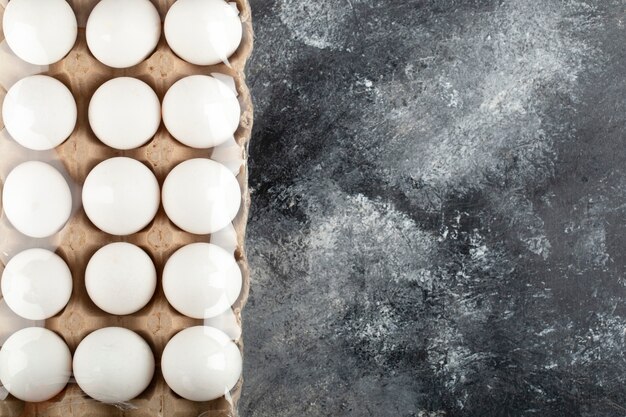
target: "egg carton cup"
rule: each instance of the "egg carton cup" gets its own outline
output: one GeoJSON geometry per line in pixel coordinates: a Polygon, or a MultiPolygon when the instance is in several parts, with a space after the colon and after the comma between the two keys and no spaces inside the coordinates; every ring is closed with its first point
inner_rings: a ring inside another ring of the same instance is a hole
{"type": "MultiPolygon", "coordinates": [[[[161,356],[166,343],[181,330],[198,325],[207,325],[221,329],[233,339],[242,353],[241,312],[248,296],[250,274],[245,252],[245,234],[250,202],[248,183],[247,159],[253,119],[252,102],[245,78],[244,69],[252,49],[253,37],[250,8],[247,0],[237,0],[231,4],[238,9],[243,25],[243,39],[235,53],[224,62],[210,66],[193,65],[178,57],[168,46],[162,33],[156,50],[142,63],[126,69],[114,69],[99,62],[90,52],[86,44],[85,27],[88,16],[99,0],[68,0],[76,15],[79,27],[77,41],[67,56],[51,66],[30,65],[20,59],[10,50],[0,30],[0,107],[11,85],[24,77],[37,74],[49,75],[60,81],[70,89],[76,101],[78,112],[77,124],[69,139],[51,151],[30,151],[14,142],[0,121],[0,186],[3,190],[8,173],[24,161],[43,161],[55,167],[65,178],[72,191],[72,216],[63,229],[52,237],[43,239],[30,238],[20,233],[11,225],[3,211],[0,220],[0,274],[13,255],[30,248],[44,248],[57,253],[72,270],[73,290],[69,303],[59,314],[47,320],[37,322],[18,318],[0,299],[0,345],[14,332],[25,327],[38,326],[47,328],[63,338],[73,354],[80,341],[94,331],[106,327],[123,327],[136,332],[148,343],[155,356],[156,370],[149,387],[136,398],[127,403],[105,404],[89,398],[72,379],[64,390],[49,401],[38,403],[23,402],[0,390],[0,417],[217,417],[236,416],[242,380],[221,398],[207,402],[194,402],[181,398],[166,385],[160,369],[161,356]],[[102,161],[117,156],[130,157],[141,162],[153,171],[161,187],[168,173],[181,162],[195,158],[210,158],[222,163],[235,173],[242,192],[242,205],[231,226],[211,235],[194,235],[179,229],[168,218],[161,205],[154,220],[140,232],[127,236],[113,236],[100,230],[90,222],[81,206],[81,188],[89,172],[102,161]],[[192,149],[175,140],[161,123],[155,137],[145,145],[133,150],[118,150],[108,147],[96,138],[88,123],[88,104],[96,89],[106,81],[121,76],[138,78],[152,87],[162,101],[167,90],[177,81],[187,76],[201,74],[214,76],[236,90],[242,110],[239,126],[232,140],[212,149],[192,149]],[[204,320],[193,319],[180,314],[166,300],[161,284],[161,275],[166,261],[179,248],[195,242],[208,242],[216,244],[233,253],[242,273],[242,291],[232,309],[217,317],[204,320]],[[98,308],[88,296],[85,286],[85,272],[88,261],[97,250],[110,243],[123,241],[135,244],[147,252],[153,260],[159,277],[155,294],[148,305],[135,314],[123,316],[111,315],[98,308]]],[[[152,0],[163,21],[169,8],[176,0],[152,0]]],[[[0,23],[7,0],[0,0],[0,23]]]]}

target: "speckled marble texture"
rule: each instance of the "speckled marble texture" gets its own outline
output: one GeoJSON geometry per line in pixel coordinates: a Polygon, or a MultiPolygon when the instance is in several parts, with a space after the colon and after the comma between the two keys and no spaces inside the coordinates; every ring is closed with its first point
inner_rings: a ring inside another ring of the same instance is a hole
{"type": "Polygon", "coordinates": [[[626,416],[626,75],[626,0],[252,0],[256,35],[255,52],[247,73],[257,107],[250,160],[253,203],[247,244],[252,270],[252,292],[245,313],[245,384],[241,408],[242,417],[356,416],[393,417],[583,416],[587,417],[626,416]]]}

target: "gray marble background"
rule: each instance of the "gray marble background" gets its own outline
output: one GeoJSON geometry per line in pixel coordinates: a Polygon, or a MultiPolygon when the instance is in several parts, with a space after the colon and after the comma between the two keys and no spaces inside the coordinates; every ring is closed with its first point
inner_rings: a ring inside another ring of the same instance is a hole
{"type": "Polygon", "coordinates": [[[247,73],[256,103],[256,124],[250,150],[251,185],[253,201],[247,245],[252,269],[252,292],[245,313],[245,387],[240,409],[243,417],[358,416],[392,417],[579,416],[626,416],[626,140],[626,0],[252,0],[256,34],[255,52],[247,73]]]}

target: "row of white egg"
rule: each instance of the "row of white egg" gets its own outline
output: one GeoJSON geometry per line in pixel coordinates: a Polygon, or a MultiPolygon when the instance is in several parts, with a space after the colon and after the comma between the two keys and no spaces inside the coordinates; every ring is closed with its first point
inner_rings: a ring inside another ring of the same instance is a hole
{"type": "MultiPolygon", "coordinates": [[[[30,402],[41,402],[51,399],[63,390],[73,375],[77,384],[88,396],[105,403],[118,404],[132,400],[145,391],[154,377],[155,369],[155,360],[153,352],[147,342],[135,332],[124,328],[110,327],[97,330],[85,337],[78,346],[73,357],[65,341],[53,332],[44,328],[30,327],[19,331],[10,336],[0,350],[0,380],[5,388],[16,398],[30,402]]],[[[242,369],[242,358],[237,346],[223,331],[207,326],[195,326],[181,331],[168,342],[161,357],[161,371],[168,386],[181,397],[194,401],[208,401],[219,398],[229,392],[239,380],[242,369]]]]}
{"type": "MultiPolygon", "coordinates": [[[[206,319],[215,317],[230,309],[239,296],[242,286],[241,271],[232,254],[216,245],[208,243],[195,243],[180,248],[167,261],[162,274],[162,285],[166,299],[180,313],[195,319],[206,319]]],[[[131,243],[117,242],[103,247],[94,254],[86,267],[85,284],[89,297],[101,310],[114,315],[129,315],[141,310],[153,297],[157,283],[157,271],[151,259],[145,251],[131,243]]],[[[62,258],[53,252],[38,247],[17,253],[7,264],[3,272],[0,284],[4,300],[13,312],[28,320],[45,320],[58,314],[69,302],[73,290],[72,273],[62,258]]]]}
{"type": "MultiPolygon", "coordinates": [[[[194,148],[213,148],[232,138],[239,124],[241,110],[235,89],[212,76],[196,75],[178,80],[166,93],[162,106],[157,95],[151,87],[139,79],[127,77],[114,78],[100,86],[91,99],[88,112],[89,123],[96,137],[106,145],[119,150],[134,149],[147,143],[157,132],[162,116],[166,128],[179,142],[194,148]]],[[[74,130],[77,122],[77,105],[71,92],[64,84],[54,78],[43,75],[34,75],[20,80],[9,89],[3,103],[2,114],[6,130],[14,140],[24,147],[36,151],[51,150],[64,142],[74,130]]]]}
{"type": "MultiPolygon", "coordinates": [[[[155,218],[161,199],[165,213],[172,222],[186,232],[201,235],[213,233],[226,228],[237,215],[241,202],[241,189],[235,176],[227,167],[210,159],[200,158],[185,161],[176,166],[167,176],[160,193],[158,181],[150,169],[135,159],[124,157],[116,157],[100,162],[88,175],[82,189],[83,208],[91,222],[104,232],[114,235],[125,236],[141,231],[155,218]]],[[[7,176],[2,194],[4,211],[9,222],[20,232],[27,236],[35,238],[47,238],[60,231],[71,217],[73,205],[71,189],[63,175],[49,164],[39,161],[28,161],[17,166],[7,176]]]]}
{"type": "MultiPolygon", "coordinates": [[[[155,6],[148,0],[101,0],[92,11],[86,24],[86,36],[88,47],[93,55],[103,64],[116,68],[127,68],[141,63],[156,49],[161,33],[161,18],[155,6]]],[[[166,41],[174,53],[190,63],[198,65],[213,65],[227,60],[239,46],[242,38],[242,25],[236,8],[222,0],[178,0],[170,8],[165,19],[164,29],[166,41]]],[[[37,65],[50,65],[63,59],[73,47],[77,39],[78,25],[73,11],[66,0],[11,0],[6,7],[3,22],[6,41],[13,52],[24,61],[37,65]]]]}
{"type": "MultiPolygon", "coordinates": [[[[241,191],[234,175],[226,167],[208,159],[192,159],[181,163],[168,174],[161,192],[153,172],[138,161],[128,158],[109,158],[98,165],[89,173],[82,190],[82,204],[89,219],[100,229],[113,235],[128,235],[142,230],[154,219],[161,200],[168,218],[188,233],[209,234],[226,227],[235,217],[241,203],[241,191]]],[[[65,341],[49,330],[33,327],[17,331],[7,339],[0,350],[0,380],[9,392],[22,400],[35,402],[47,400],[63,390],[72,371],[80,388],[88,395],[103,402],[118,403],[131,400],[147,388],[154,374],[154,356],[147,343],[137,334],[123,328],[107,328],[94,331],[79,344],[73,359],[65,341]]],[[[167,93],[161,107],[154,91],[146,83],[130,78],[117,78],[106,83],[95,92],[89,107],[89,120],[92,130],[103,143],[122,150],[143,146],[156,132],[162,115],[167,130],[180,142],[194,148],[211,148],[231,138],[239,124],[240,110],[234,89],[209,76],[190,76],[175,83],[167,93]]],[[[184,330],[169,341],[160,361],[165,382],[180,396],[195,401],[208,401],[224,395],[236,384],[241,372],[241,353],[225,332],[201,325],[184,330]]],[[[241,272],[232,255],[211,244],[191,244],[173,254],[163,272],[163,289],[170,304],[185,315],[197,318],[211,317],[229,308],[241,291],[241,272]]],[[[9,134],[20,144],[34,150],[51,150],[65,141],[76,127],[77,105],[71,93],[61,82],[46,76],[32,76],[15,83],[5,98],[2,115],[9,134]]],[[[53,236],[67,223],[73,209],[71,188],[61,173],[45,162],[29,161],[14,168],[5,179],[2,202],[7,219],[20,233],[37,238],[53,236]]],[[[159,14],[149,0],[100,0],[89,16],[86,33],[88,47],[96,59],[111,67],[124,68],[139,64],[153,52],[160,38],[161,24],[159,14]]],[[[189,63],[209,66],[227,60],[241,42],[242,27],[235,8],[221,0],[176,0],[165,19],[165,39],[174,52],[189,63]]],[[[7,44],[18,57],[34,65],[48,65],[60,61],[75,45],[78,25],[72,10],[65,0],[11,0],[5,11],[3,23],[7,44]]],[[[85,282],[89,297],[103,310],[113,314],[131,314],[151,300],[156,287],[156,272],[149,256],[138,247],[127,244],[113,244],[98,250],[87,266],[85,282]],[[115,268],[135,268],[129,281],[115,268]]],[[[23,316],[50,317],[66,306],[72,291],[71,271],[60,257],[43,249],[30,249],[15,256],[7,266],[1,282],[6,305],[23,316]],[[46,270],[46,283],[41,278],[41,270],[46,270]]]]}

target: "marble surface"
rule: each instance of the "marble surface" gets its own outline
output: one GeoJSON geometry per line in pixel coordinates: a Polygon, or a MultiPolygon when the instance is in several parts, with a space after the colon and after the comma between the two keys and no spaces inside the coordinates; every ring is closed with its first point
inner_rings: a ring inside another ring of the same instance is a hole
{"type": "Polygon", "coordinates": [[[247,243],[252,270],[252,291],[245,313],[245,387],[240,409],[244,417],[355,416],[397,417],[490,416],[626,416],[626,133],[626,0],[341,0],[252,0],[256,35],[255,53],[247,71],[256,104],[256,123],[250,150],[252,209],[247,243]]]}

